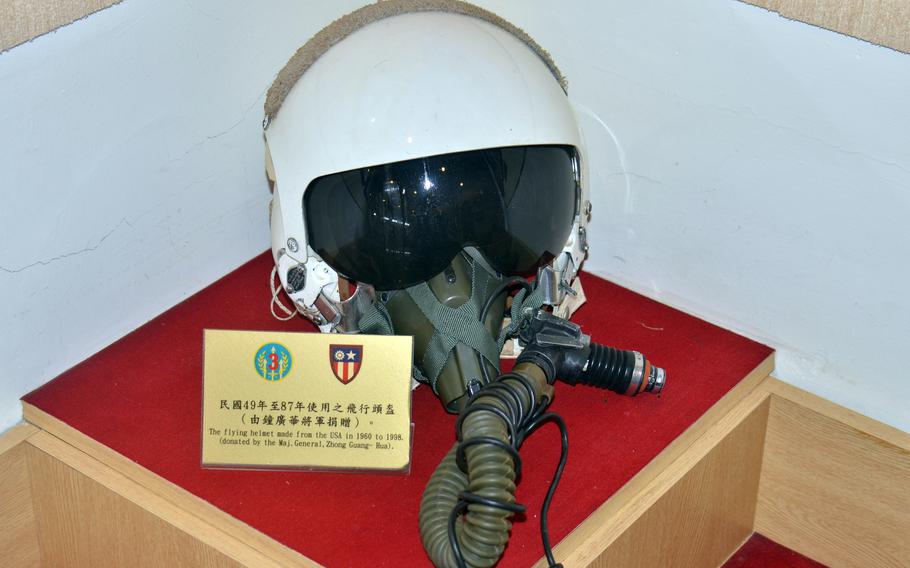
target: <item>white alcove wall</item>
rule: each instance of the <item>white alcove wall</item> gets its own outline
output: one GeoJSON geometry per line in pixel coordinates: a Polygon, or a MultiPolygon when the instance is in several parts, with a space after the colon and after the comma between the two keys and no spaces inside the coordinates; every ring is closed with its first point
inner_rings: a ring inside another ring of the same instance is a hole
{"type": "Polygon", "coordinates": [[[0,317],[4,331],[0,349],[0,430],[22,417],[18,398],[194,293],[269,246],[267,211],[269,194],[263,166],[262,107],[267,89],[278,70],[304,41],[332,20],[362,4],[356,1],[181,1],[129,0],[0,54],[0,185],[0,317]]]}
{"type": "MultiPolygon", "coordinates": [[[[910,301],[904,292],[910,244],[905,220],[910,212],[910,56],[796,22],[735,1],[563,2],[497,0],[477,2],[515,22],[550,50],[570,81],[570,95],[579,108],[590,152],[594,209],[588,270],[777,347],[780,378],[909,431],[910,380],[902,369],[902,350],[910,339],[910,301]]],[[[290,54],[319,28],[363,2],[192,0],[181,2],[130,0],[0,55],[0,188],[0,311],[5,339],[0,345],[0,430],[20,419],[18,398],[211,282],[268,246],[260,121],[265,89],[290,54]]]]}
{"type": "Polygon", "coordinates": [[[778,350],[776,374],[784,380],[904,430],[910,430],[910,374],[904,366],[903,351],[910,342],[910,299],[907,294],[910,271],[910,56],[788,19],[736,1],[585,2],[564,4],[565,10],[546,10],[547,2],[516,4],[501,0],[482,3],[516,22],[550,50],[570,79],[570,95],[583,112],[583,126],[590,146],[594,211],[591,255],[586,268],[637,291],[774,346],[778,350]]]}

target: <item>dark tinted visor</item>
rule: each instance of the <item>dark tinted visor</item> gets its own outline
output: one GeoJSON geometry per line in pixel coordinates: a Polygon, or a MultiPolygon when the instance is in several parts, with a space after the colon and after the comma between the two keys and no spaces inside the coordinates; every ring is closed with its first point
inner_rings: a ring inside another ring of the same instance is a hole
{"type": "Polygon", "coordinates": [[[327,175],[313,180],[304,195],[304,210],[310,246],[336,271],[353,280],[368,283],[381,290],[399,289],[427,280],[444,270],[457,253],[466,246],[476,247],[494,268],[504,274],[529,274],[552,259],[565,246],[576,212],[578,186],[575,148],[568,146],[528,146],[488,149],[427,157],[327,175]]]}

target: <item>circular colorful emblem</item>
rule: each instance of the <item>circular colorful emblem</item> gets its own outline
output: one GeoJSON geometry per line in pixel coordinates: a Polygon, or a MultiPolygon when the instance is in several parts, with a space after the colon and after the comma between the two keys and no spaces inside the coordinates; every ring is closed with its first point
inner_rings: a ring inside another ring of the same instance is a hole
{"type": "Polygon", "coordinates": [[[258,349],[254,358],[254,366],[258,374],[267,381],[277,381],[286,377],[290,371],[292,366],[292,358],[288,349],[284,346],[278,343],[267,343],[258,349]]]}

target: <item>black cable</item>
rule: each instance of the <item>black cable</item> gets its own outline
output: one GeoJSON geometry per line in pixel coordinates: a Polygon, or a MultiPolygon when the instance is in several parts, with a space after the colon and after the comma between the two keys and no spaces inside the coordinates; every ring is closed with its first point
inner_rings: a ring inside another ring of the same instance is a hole
{"type": "MultiPolygon", "coordinates": [[[[520,286],[526,291],[526,295],[533,293],[533,287],[528,281],[518,276],[514,276],[503,281],[488,295],[480,312],[479,317],[481,324],[485,325],[486,320],[488,313],[496,299],[504,292],[511,287],[516,285],[520,286]]],[[[486,362],[481,354],[478,351],[477,356],[483,379],[483,384],[487,384],[491,382],[486,362]]]]}
{"type": "Polygon", "coordinates": [[[557,486],[561,479],[567,460],[569,446],[568,439],[568,431],[564,420],[557,413],[547,413],[539,416],[528,427],[529,434],[541,425],[547,422],[553,422],[558,426],[561,436],[561,451],[559,461],[551,483],[542,505],[540,526],[542,541],[546,557],[551,568],[562,568],[561,564],[556,563],[552,550],[549,537],[548,516],[549,509],[557,486]]]}
{"type": "Polygon", "coordinates": [[[479,315],[479,318],[482,323],[485,322],[487,314],[493,303],[497,297],[513,285],[519,285],[529,294],[533,293],[533,287],[528,281],[521,277],[517,276],[513,276],[500,283],[487,297],[479,315]]]}
{"type": "MultiPolygon", "coordinates": [[[[517,451],[525,438],[547,422],[553,422],[559,427],[561,435],[561,454],[555,473],[542,505],[540,526],[543,547],[550,568],[563,568],[555,560],[549,538],[548,515],[556,488],[561,479],[567,460],[569,446],[567,428],[563,419],[557,414],[544,412],[549,403],[548,397],[542,397],[538,404],[534,404],[534,390],[528,379],[514,372],[502,374],[497,381],[485,385],[472,396],[456,422],[456,436],[459,441],[456,451],[456,462],[462,471],[467,470],[465,452],[468,447],[489,444],[507,452],[512,457],[517,481],[521,471],[521,461],[517,451]],[[461,430],[466,417],[476,412],[489,412],[504,421],[509,437],[509,443],[490,437],[473,437],[464,441],[461,430]],[[504,409],[482,402],[475,404],[475,399],[482,395],[496,399],[503,405],[504,409]],[[526,413],[519,388],[526,390],[530,404],[526,413]]],[[[475,494],[469,491],[462,491],[448,519],[447,535],[456,565],[460,568],[467,568],[457,535],[457,521],[471,503],[515,513],[525,512],[525,506],[475,494]]]]}
{"type": "Polygon", "coordinates": [[[456,519],[467,509],[468,503],[460,499],[453,508],[449,517],[448,536],[449,543],[457,566],[459,568],[467,568],[466,564],[463,557],[457,537],[456,530],[456,519]]]}

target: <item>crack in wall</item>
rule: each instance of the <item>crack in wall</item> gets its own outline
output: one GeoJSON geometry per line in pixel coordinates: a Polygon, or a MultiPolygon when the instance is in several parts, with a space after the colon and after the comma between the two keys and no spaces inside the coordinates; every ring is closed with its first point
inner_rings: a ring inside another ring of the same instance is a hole
{"type": "Polygon", "coordinates": [[[93,245],[74,251],[69,252],[43,260],[39,260],[17,268],[13,268],[0,266],[0,272],[12,274],[19,273],[38,266],[46,266],[61,260],[76,256],[97,250],[112,234],[125,224],[131,227],[132,225],[125,216],[118,224],[106,233],[93,245]]]}
{"type": "Polygon", "coordinates": [[[620,78],[652,92],[676,99],[697,108],[705,109],[740,116],[750,116],[756,121],[776,129],[792,133],[805,139],[813,141],[838,152],[848,155],[860,157],[884,166],[894,168],[910,175],[910,169],[895,161],[885,160],[855,149],[847,148],[818,136],[807,133],[795,127],[779,123],[764,117],[750,107],[731,108],[709,103],[699,102],[672,90],[662,89],[630,77],[614,70],[598,65],[590,65],[591,69],[620,78]]]}
{"type": "Polygon", "coordinates": [[[630,177],[658,185],[663,185],[663,182],[661,180],[638,173],[631,170],[623,170],[619,171],[605,173],[606,177],[616,177],[621,176],[626,177],[630,177]]]}
{"type": "Polygon", "coordinates": [[[184,160],[191,153],[212,140],[217,139],[229,133],[238,127],[247,120],[248,114],[257,107],[266,95],[268,88],[260,93],[252,103],[246,107],[238,120],[228,127],[214,134],[206,135],[204,139],[192,145],[184,151],[182,155],[167,161],[165,165],[169,165],[184,160]]]}

